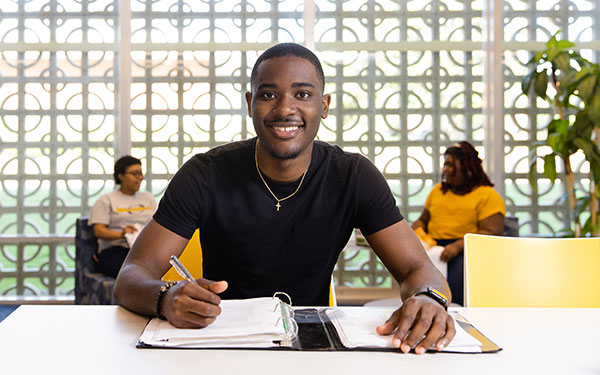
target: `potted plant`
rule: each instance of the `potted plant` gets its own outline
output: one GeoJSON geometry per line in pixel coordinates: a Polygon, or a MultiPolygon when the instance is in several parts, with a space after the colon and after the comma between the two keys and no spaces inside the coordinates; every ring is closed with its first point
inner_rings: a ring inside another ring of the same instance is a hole
{"type": "Polygon", "coordinates": [[[563,163],[565,181],[571,217],[572,233],[575,237],[590,234],[598,237],[599,217],[598,203],[600,196],[600,149],[598,145],[600,118],[600,66],[589,61],[572,48],[576,45],[568,41],[556,39],[557,33],[547,42],[544,50],[536,52],[528,64],[533,69],[522,79],[522,90],[525,95],[535,98],[542,98],[551,104],[555,113],[547,128],[547,139],[533,143],[530,150],[530,168],[529,179],[534,191],[537,187],[534,174],[538,160],[543,160],[544,173],[553,183],[558,177],[556,163],[557,157],[563,163]],[[575,188],[575,179],[570,160],[571,155],[582,151],[590,165],[590,179],[589,194],[579,195],[575,188]],[[590,218],[582,225],[580,217],[588,207],[590,212],[590,218]],[[552,151],[545,155],[538,155],[539,146],[548,146],[552,151]]]}

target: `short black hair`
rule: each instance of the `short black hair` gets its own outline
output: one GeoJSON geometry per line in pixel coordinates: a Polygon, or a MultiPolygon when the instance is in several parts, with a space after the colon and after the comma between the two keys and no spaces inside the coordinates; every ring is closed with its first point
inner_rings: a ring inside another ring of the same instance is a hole
{"type": "Polygon", "coordinates": [[[251,84],[256,79],[258,67],[259,67],[261,63],[268,59],[280,57],[293,56],[305,59],[312,63],[315,68],[318,77],[324,88],[325,80],[321,63],[317,56],[312,51],[301,45],[294,43],[281,43],[271,47],[261,54],[254,65],[251,74],[251,84]]]}
{"type": "Polygon", "coordinates": [[[127,168],[132,165],[137,165],[137,164],[141,165],[141,160],[136,158],[129,155],[127,155],[120,158],[115,162],[113,175],[115,182],[117,185],[121,184],[121,180],[118,177],[119,174],[125,173],[127,168]]]}

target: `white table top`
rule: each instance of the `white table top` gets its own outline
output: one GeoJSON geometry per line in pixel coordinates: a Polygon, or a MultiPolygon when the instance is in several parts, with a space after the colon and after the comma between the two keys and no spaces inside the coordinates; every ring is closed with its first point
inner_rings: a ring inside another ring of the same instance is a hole
{"type": "Polygon", "coordinates": [[[311,352],[244,350],[135,349],[135,344],[146,322],[145,318],[115,306],[74,306],[22,305],[0,324],[0,371],[5,374],[181,374],[303,374],[357,374],[400,373],[441,374],[450,371],[460,374],[600,374],[600,309],[506,309],[462,308],[456,309],[489,338],[505,349],[496,354],[455,354],[437,353],[420,355],[384,352],[311,352]]]}

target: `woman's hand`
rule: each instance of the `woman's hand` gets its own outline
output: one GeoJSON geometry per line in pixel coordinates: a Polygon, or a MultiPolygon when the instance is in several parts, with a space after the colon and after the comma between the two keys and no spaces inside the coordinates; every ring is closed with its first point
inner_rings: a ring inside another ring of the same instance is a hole
{"type": "Polygon", "coordinates": [[[461,252],[463,251],[463,240],[459,240],[446,245],[443,251],[440,256],[440,259],[445,262],[448,262],[456,256],[461,252]]]}
{"type": "Polygon", "coordinates": [[[121,237],[126,237],[124,236],[128,233],[132,233],[136,231],[137,229],[132,225],[128,225],[124,227],[121,232],[121,237]]]}
{"type": "MultiPolygon", "coordinates": [[[[499,212],[484,219],[478,223],[479,230],[475,233],[481,234],[494,235],[500,235],[503,233],[504,221],[504,216],[499,212]]],[[[445,246],[444,250],[440,256],[440,259],[445,262],[448,262],[460,253],[464,251],[464,239],[460,239],[445,246]]]]}
{"type": "Polygon", "coordinates": [[[94,231],[94,235],[99,238],[106,240],[116,240],[122,238],[124,238],[126,233],[135,232],[136,228],[132,225],[129,225],[122,229],[121,231],[108,229],[107,224],[100,224],[96,223],[93,227],[94,231]]]}

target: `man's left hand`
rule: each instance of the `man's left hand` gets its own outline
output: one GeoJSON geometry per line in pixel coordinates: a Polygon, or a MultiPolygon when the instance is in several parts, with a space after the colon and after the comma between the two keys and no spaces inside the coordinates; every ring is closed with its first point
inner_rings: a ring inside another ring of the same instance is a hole
{"type": "Polygon", "coordinates": [[[416,354],[422,354],[435,345],[435,347],[439,352],[446,347],[454,337],[456,333],[453,319],[438,302],[425,295],[418,295],[407,299],[399,309],[395,311],[389,319],[383,324],[377,327],[376,332],[381,335],[387,335],[392,333],[396,330],[392,342],[395,347],[400,348],[402,352],[407,353],[414,347],[416,354]]]}

